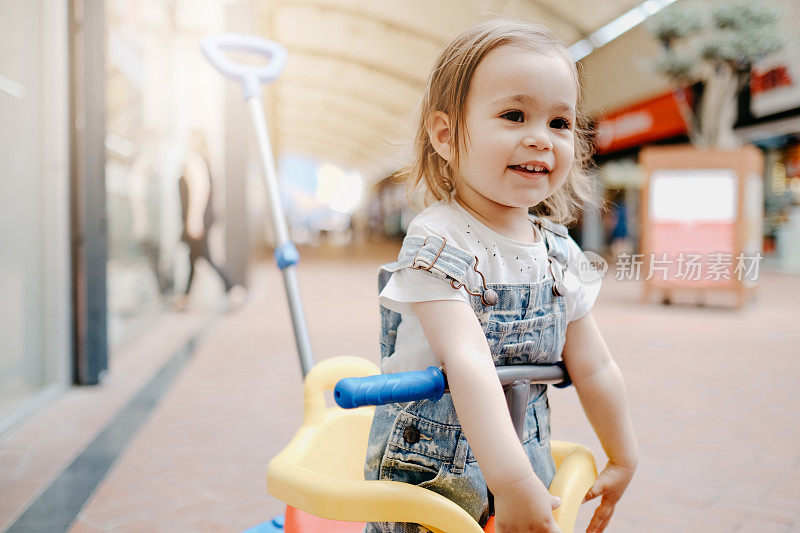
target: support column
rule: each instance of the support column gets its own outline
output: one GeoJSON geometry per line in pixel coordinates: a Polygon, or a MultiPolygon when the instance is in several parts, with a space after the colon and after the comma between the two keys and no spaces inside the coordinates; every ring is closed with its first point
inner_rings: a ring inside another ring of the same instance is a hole
{"type": "Polygon", "coordinates": [[[72,260],[73,314],[73,381],[78,384],[99,384],[108,366],[106,269],[107,265],[107,227],[105,173],[105,0],[69,0],[70,22],[70,85],[71,89],[70,124],[71,139],[70,156],[71,250],[72,260]]]}

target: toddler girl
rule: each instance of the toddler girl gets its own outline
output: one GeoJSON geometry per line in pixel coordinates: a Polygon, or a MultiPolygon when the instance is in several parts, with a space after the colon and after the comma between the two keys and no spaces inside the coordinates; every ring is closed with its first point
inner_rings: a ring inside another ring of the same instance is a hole
{"type": "MultiPolygon", "coordinates": [[[[551,512],[559,503],[546,491],[556,471],[549,446],[549,410],[545,385],[533,385],[525,419],[523,442],[516,435],[494,365],[565,362],[580,400],[610,460],[586,498],[603,497],[588,530],[603,531],[639,461],[622,378],[590,313],[600,282],[582,283],[578,275],[581,252],[562,224],[574,220],[575,211],[592,198],[586,165],[590,150],[578,123],[579,80],[576,67],[565,47],[545,28],[527,23],[495,20],[470,28],[448,45],[437,60],[426,87],[415,145],[415,162],[410,170],[409,191],[424,190],[428,206],[411,223],[397,261],[380,269],[381,363],[383,373],[420,370],[432,365],[445,370],[451,392],[440,399],[377,406],[370,434],[365,469],[365,478],[400,481],[426,487],[458,503],[482,525],[495,513],[497,531],[558,531],[551,512]]],[[[428,530],[414,523],[368,523],[365,532],[415,532],[428,530]]]]}

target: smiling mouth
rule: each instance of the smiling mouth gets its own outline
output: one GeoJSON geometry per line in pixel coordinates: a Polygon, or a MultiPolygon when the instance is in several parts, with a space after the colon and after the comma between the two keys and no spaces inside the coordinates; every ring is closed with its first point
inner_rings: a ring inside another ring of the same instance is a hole
{"type": "Polygon", "coordinates": [[[536,165],[512,165],[507,168],[532,176],[530,177],[539,176],[544,176],[550,173],[544,166],[536,165]]]}

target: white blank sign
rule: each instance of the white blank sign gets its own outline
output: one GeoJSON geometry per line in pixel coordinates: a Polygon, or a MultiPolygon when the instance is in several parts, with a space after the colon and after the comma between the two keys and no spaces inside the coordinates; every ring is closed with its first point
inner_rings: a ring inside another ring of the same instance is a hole
{"type": "Polygon", "coordinates": [[[658,222],[717,222],[734,223],[736,218],[736,194],[737,176],[733,169],[662,169],[653,171],[651,178],[649,201],[649,211],[651,220],[658,222]]]}

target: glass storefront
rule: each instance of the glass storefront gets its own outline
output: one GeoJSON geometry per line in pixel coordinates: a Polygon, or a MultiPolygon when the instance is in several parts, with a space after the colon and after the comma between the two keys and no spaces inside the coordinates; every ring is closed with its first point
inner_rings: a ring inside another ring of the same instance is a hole
{"type": "Polygon", "coordinates": [[[172,287],[162,270],[160,239],[161,195],[158,162],[156,155],[157,141],[156,132],[146,132],[144,115],[145,85],[144,55],[147,36],[141,31],[142,17],[139,8],[132,2],[116,1],[107,3],[106,106],[106,201],[108,219],[108,262],[107,266],[109,347],[112,352],[160,313],[163,299],[172,287]]]}
{"type": "Polygon", "coordinates": [[[223,5],[196,10],[191,3],[170,4],[155,0],[114,0],[106,4],[107,41],[106,82],[106,192],[108,216],[108,309],[109,345],[111,352],[152,323],[185,289],[188,276],[188,249],[180,239],[182,228],[179,182],[193,135],[202,135],[211,149],[206,155],[212,166],[211,176],[216,181],[213,163],[222,159],[218,137],[222,131],[223,83],[206,64],[199,51],[199,37],[221,30],[223,5]]]}
{"type": "Polygon", "coordinates": [[[0,115],[0,235],[0,361],[0,432],[19,413],[54,386],[63,385],[68,378],[69,345],[68,150],[67,54],[66,49],[66,6],[37,2],[5,2],[0,20],[0,115]]]}
{"type": "MultiPolygon", "coordinates": [[[[178,184],[192,131],[206,134],[211,165],[218,168],[223,154],[224,81],[206,64],[197,47],[201,36],[224,30],[224,3],[197,12],[192,3],[173,5],[155,0],[144,1],[115,0],[105,5],[105,72],[91,72],[91,77],[105,77],[106,222],[108,338],[111,353],[158,317],[173,294],[185,288],[188,271],[188,250],[181,244],[181,211],[178,184]]],[[[0,19],[0,154],[0,337],[0,432],[15,423],[73,380],[73,303],[70,200],[70,137],[73,127],[81,129],[81,114],[70,124],[70,83],[79,83],[70,79],[70,2],[47,0],[40,2],[5,2],[0,19]]],[[[212,238],[212,253],[220,251],[212,238]]]]}

